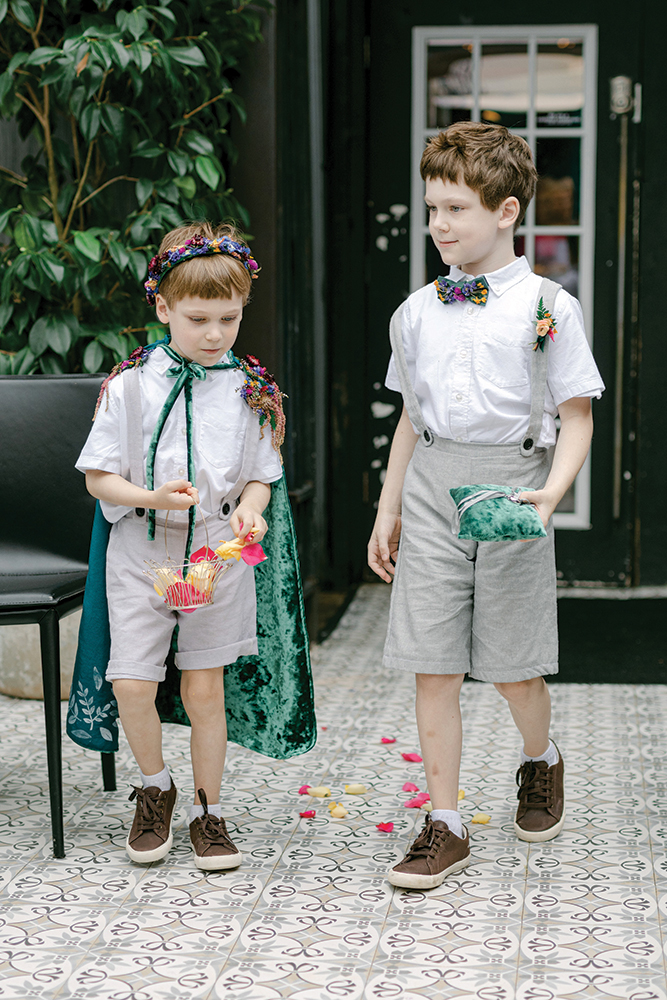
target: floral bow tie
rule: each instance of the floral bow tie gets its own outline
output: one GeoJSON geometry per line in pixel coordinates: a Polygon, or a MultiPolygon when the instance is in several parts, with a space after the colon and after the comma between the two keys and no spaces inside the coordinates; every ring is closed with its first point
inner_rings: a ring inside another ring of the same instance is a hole
{"type": "Polygon", "coordinates": [[[489,286],[484,276],[479,276],[470,280],[461,279],[457,283],[446,277],[438,277],[435,282],[438,298],[445,304],[453,302],[462,302],[468,299],[474,304],[486,305],[488,298],[489,286]]]}

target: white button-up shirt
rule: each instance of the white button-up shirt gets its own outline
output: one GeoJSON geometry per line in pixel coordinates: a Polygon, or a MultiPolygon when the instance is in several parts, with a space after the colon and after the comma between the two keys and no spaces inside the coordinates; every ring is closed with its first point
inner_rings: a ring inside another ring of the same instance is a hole
{"type": "MultiPolygon", "coordinates": [[[[256,426],[249,431],[260,436],[259,418],[243,400],[238,391],[246,379],[239,369],[208,371],[205,381],[193,381],[193,456],[202,510],[207,515],[217,513],[221,502],[241,477],[245,438],[249,420],[256,426]]],[[[130,478],[128,438],[137,429],[128,427],[127,412],[123,403],[122,373],[109,383],[108,406],[105,392],[94,424],[76,464],[77,470],[97,469],[130,478]]],[[[155,463],[155,483],[158,488],[166,482],[187,477],[187,439],[184,390],[182,391],[168,416],[158,444],[155,463]]],[[[149,355],[140,372],[141,384],[144,464],[153,432],[164,403],[175,382],[164,373],[175,364],[159,346],[149,355]]],[[[252,468],[243,471],[248,480],[270,483],[282,477],[282,467],[279,455],[272,446],[271,430],[267,423],[259,441],[252,468]]],[[[104,517],[113,524],[132,509],[102,502],[104,517]]],[[[170,512],[170,519],[181,521],[187,518],[187,512],[170,512]]]]}
{"type": "MultiPolygon", "coordinates": [[[[439,437],[465,442],[500,444],[520,443],[528,428],[531,403],[530,371],[532,347],[536,339],[536,307],[541,278],[532,272],[525,256],[498,270],[485,275],[490,288],[486,306],[475,305],[468,300],[446,304],[439,301],[434,283],[411,294],[404,304],[402,334],[408,369],[427,426],[439,437]]],[[[587,342],[580,302],[562,288],[556,295],[553,313],[557,333],[548,347],[547,384],[542,431],[536,444],[547,448],[556,442],[555,418],[558,405],[573,397],[600,397],[605,387],[587,342]]],[[[389,389],[401,391],[393,355],[384,382],[389,389]]],[[[448,276],[455,281],[470,277],[454,266],[448,276]]]]}

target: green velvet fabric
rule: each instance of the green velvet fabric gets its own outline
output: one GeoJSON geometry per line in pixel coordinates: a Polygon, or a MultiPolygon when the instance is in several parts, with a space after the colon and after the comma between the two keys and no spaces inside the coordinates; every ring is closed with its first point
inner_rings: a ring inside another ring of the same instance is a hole
{"type": "MultiPolygon", "coordinates": [[[[502,497],[479,501],[461,515],[458,537],[461,539],[492,542],[514,540],[523,540],[546,537],[546,531],[539,515],[531,504],[519,504],[502,497]]],[[[508,494],[512,492],[512,488],[504,486],[476,484],[449,489],[450,494],[457,505],[463,500],[480,491],[486,490],[501,491],[508,494]]],[[[530,488],[519,487],[520,491],[531,492],[530,488]]]]}
{"type": "MultiPolygon", "coordinates": [[[[285,477],[272,485],[271,501],[264,515],[270,528],[262,543],[268,560],[256,567],[258,656],[243,657],[225,668],[225,698],[229,740],[271,757],[283,759],[311,750],[317,735],[307,633],[295,536],[285,477]]],[[[98,751],[112,751],[118,749],[117,709],[111,685],[104,679],[110,644],[105,584],[105,559],[109,528],[98,507],[91,544],[91,558],[67,720],[67,734],[81,746],[98,751]]],[[[170,657],[165,681],[158,686],[157,707],[163,721],[189,725],[179,694],[180,674],[170,657]]]]}

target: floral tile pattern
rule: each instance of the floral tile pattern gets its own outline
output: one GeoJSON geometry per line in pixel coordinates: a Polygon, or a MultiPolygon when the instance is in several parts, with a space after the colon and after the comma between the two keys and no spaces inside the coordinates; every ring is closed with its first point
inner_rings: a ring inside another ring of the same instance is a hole
{"type": "Polygon", "coordinates": [[[166,726],[167,757],[181,794],[174,830],[174,847],[167,859],[144,868],[128,862],[123,848],[133,809],[126,799],[138,775],[124,740],[117,758],[118,792],[103,793],[99,757],[64,741],[66,859],[52,858],[42,703],[0,697],[0,1000],[404,1000],[463,998],[473,1000],[667,1000],[665,964],[667,945],[667,687],[622,685],[554,685],[554,732],[565,758],[567,815],[563,833],[553,842],[532,845],[517,841],[513,827],[518,738],[504,703],[492,687],[469,682],[463,686],[464,742],[461,812],[471,831],[471,865],[430,893],[393,889],[383,875],[402,855],[423,822],[424,812],[407,807],[406,781],[424,790],[423,764],[402,757],[419,751],[410,676],[383,673],[380,664],[388,607],[389,588],[364,585],[332,636],[314,651],[319,740],[309,754],[280,763],[231,746],[223,790],[224,815],[245,862],[235,871],[205,874],[194,867],[187,829],[187,805],[191,790],[187,730],[166,726]],[[329,787],[328,799],[298,793],[303,785],[329,787]],[[334,820],[327,805],[341,802],[348,814],[334,820]],[[491,816],[487,825],[469,824],[478,811],[491,816]],[[362,795],[345,792],[350,783],[366,786],[362,795]],[[391,833],[377,830],[383,821],[394,823],[391,833]]]}

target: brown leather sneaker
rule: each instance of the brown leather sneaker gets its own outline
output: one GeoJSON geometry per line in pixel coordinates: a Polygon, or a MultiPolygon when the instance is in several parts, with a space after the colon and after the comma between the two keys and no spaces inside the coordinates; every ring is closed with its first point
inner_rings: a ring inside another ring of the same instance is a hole
{"type": "Polygon", "coordinates": [[[440,885],[448,875],[460,871],[470,863],[469,834],[464,826],[465,838],[460,838],[453,834],[446,823],[441,821],[433,821],[427,816],[423,829],[413,843],[403,861],[389,871],[388,878],[391,884],[400,887],[418,889],[428,889],[440,885]]]}
{"type": "Polygon", "coordinates": [[[134,787],[128,801],[137,800],[134,820],[126,844],[126,851],[131,860],[138,863],[145,864],[159,860],[165,856],[172,847],[173,839],[171,828],[173,813],[177,798],[177,791],[172,779],[170,791],[161,791],[157,786],[150,786],[146,788],[134,787]]]}
{"type": "Polygon", "coordinates": [[[204,810],[204,816],[195,818],[189,827],[190,836],[193,847],[195,863],[198,868],[207,871],[228,869],[237,867],[242,863],[243,857],[231,840],[228,835],[224,819],[213,815],[208,812],[207,799],[203,789],[198,789],[198,795],[204,810]]]}
{"type": "Polygon", "coordinates": [[[549,767],[545,761],[529,761],[521,765],[517,771],[516,778],[519,788],[517,795],[519,803],[514,824],[515,831],[520,839],[531,842],[544,842],[555,838],[562,829],[565,817],[563,778],[564,771],[563,760],[559,752],[557,763],[549,767]]]}

